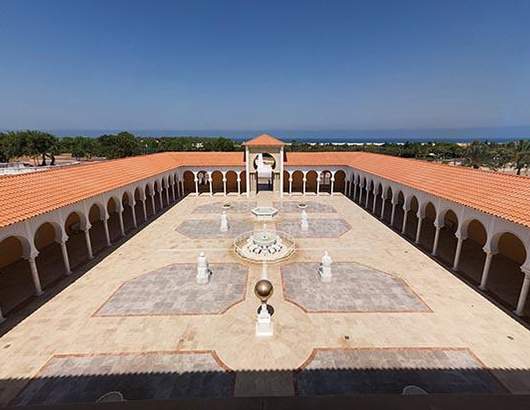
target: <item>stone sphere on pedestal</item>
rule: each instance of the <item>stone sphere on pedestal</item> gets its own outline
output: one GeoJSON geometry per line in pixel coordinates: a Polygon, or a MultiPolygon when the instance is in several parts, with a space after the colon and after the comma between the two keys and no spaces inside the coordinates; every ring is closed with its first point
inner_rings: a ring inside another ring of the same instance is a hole
{"type": "Polygon", "coordinates": [[[258,298],[261,302],[266,304],[269,298],[272,296],[273,292],[273,286],[271,282],[265,279],[262,279],[257,282],[255,286],[255,293],[258,298]]]}

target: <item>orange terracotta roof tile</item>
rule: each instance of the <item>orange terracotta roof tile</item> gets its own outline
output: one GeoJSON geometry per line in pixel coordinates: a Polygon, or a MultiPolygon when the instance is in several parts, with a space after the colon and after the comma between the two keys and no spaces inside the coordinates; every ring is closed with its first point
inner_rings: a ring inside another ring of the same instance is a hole
{"type": "Polygon", "coordinates": [[[284,142],[268,134],[263,134],[243,143],[242,145],[251,146],[282,146],[286,145],[284,142]]]}
{"type": "Polygon", "coordinates": [[[316,153],[288,152],[286,165],[290,166],[333,165],[348,165],[363,171],[440,197],[525,226],[530,227],[530,177],[512,175],[482,170],[476,170],[459,166],[452,166],[411,159],[406,159],[378,154],[359,152],[321,152],[316,153]]]}

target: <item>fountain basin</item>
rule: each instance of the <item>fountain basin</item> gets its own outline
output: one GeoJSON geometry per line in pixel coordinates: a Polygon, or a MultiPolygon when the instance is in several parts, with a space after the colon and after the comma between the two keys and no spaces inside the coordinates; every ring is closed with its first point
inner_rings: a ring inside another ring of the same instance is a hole
{"type": "Polygon", "coordinates": [[[260,263],[274,263],[285,260],[295,252],[295,243],[294,238],[284,232],[275,231],[264,229],[263,230],[247,232],[240,235],[234,240],[234,250],[237,255],[245,260],[260,263]]]}
{"type": "Polygon", "coordinates": [[[271,218],[278,214],[278,209],[277,209],[273,207],[256,207],[251,210],[252,214],[259,218],[271,218]]]}

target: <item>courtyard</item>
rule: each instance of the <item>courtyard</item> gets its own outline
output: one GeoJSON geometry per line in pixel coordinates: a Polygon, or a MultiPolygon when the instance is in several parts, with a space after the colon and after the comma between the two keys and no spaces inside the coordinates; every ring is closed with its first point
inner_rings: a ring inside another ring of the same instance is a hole
{"type": "Polygon", "coordinates": [[[188,195],[128,240],[0,339],[0,403],[35,404],[94,400],[109,391],[121,391],[126,399],[194,397],[221,397],[315,395],[367,393],[400,393],[407,385],[416,385],[431,393],[530,393],[529,333],[527,329],[389,227],[343,195],[303,196],[310,226],[307,231],[300,230],[300,198],[262,192],[248,199],[238,196],[188,195]],[[280,211],[266,226],[292,234],[296,241],[296,253],[283,263],[267,265],[267,274],[275,289],[269,302],[274,308],[274,337],[255,338],[256,309],[259,303],[254,293],[254,285],[262,274],[262,267],[239,259],[232,250],[233,241],[240,233],[263,226],[249,211],[256,206],[274,206],[280,211]],[[205,252],[213,273],[209,284],[199,286],[195,281],[195,263],[200,252],[205,252]],[[321,283],[316,272],[325,250],[333,259],[331,283],[321,283]],[[224,203],[230,203],[228,233],[218,230],[224,203]]]}

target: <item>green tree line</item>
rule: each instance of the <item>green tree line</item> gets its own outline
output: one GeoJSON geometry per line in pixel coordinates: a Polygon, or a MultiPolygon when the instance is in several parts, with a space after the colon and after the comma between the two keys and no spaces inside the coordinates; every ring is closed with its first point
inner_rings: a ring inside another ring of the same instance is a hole
{"type": "MultiPolygon", "coordinates": [[[[111,159],[171,151],[242,151],[241,144],[231,139],[222,137],[164,137],[156,138],[136,136],[128,132],[102,135],[96,138],[82,136],[68,137],[57,137],[49,133],[35,130],[0,132],[0,162],[8,162],[23,157],[30,157],[40,165],[54,165],[56,155],[68,153],[76,159],[97,157],[111,159]]],[[[365,151],[408,158],[412,158],[442,162],[453,162],[475,168],[485,167],[495,171],[511,165],[519,175],[523,169],[530,167],[530,140],[524,139],[503,143],[475,141],[469,144],[461,144],[446,142],[415,142],[354,145],[350,144],[315,144],[293,141],[287,146],[287,150],[294,151],[365,151]]]]}

